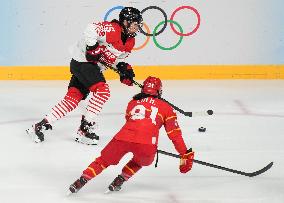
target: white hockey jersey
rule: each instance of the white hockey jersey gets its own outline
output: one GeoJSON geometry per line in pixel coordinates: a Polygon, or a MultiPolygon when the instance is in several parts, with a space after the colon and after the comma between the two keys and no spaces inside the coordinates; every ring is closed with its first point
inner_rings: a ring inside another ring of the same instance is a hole
{"type": "Polygon", "coordinates": [[[123,61],[131,52],[135,44],[135,38],[128,38],[125,43],[122,42],[121,37],[122,28],[117,22],[113,22],[103,21],[105,22],[93,23],[89,24],[85,30],[82,37],[75,46],[72,51],[72,58],[79,62],[87,62],[85,55],[86,53],[86,46],[93,46],[98,42],[98,47],[96,48],[95,53],[100,55],[98,63],[102,71],[107,69],[102,63],[106,64],[110,66],[115,66],[119,62],[123,61]]]}

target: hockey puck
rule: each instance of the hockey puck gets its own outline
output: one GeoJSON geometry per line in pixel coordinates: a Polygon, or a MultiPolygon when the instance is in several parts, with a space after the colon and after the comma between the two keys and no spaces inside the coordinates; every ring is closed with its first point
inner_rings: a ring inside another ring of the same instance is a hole
{"type": "Polygon", "coordinates": [[[206,128],[202,127],[201,127],[197,130],[200,132],[205,132],[206,130],[206,128]]]}
{"type": "Polygon", "coordinates": [[[207,110],[207,114],[209,115],[213,115],[213,110],[207,110]]]}

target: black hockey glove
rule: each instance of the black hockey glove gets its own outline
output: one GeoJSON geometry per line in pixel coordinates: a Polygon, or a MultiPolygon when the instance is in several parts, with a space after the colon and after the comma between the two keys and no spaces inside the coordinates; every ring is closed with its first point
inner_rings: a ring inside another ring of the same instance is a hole
{"type": "Polygon", "coordinates": [[[100,53],[96,53],[98,52],[97,47],[98,49],[98,44],[96,44],[92,46],[88,46],[87,44],[86,49],[86,51],[85,56],[87,61],[90,62],[97,63],[100,57],[100,53]]]}
{"type": "Polygon", "coordinates": [[[130,64],[123,62],[119,62],[116,66],[118,70],[120,75],[120,79],[121,83],[128,85],[128,86],[132,86],[133,84],[133,79],[135,76],[134,72],[130,64]]]}

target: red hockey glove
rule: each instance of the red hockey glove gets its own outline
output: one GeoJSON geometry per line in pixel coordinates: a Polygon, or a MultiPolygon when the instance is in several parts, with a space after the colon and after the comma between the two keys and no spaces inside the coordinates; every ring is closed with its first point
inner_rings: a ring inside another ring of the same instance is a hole
{"type": "Polygon", "coordinates": [[[194,151],[193,153],[192,148],[188,149],[190,150],[187,150],[186,154],[180,155],[181,159],[180,157],[180,164],[179,168],[181,173],[186,173],[191,170],[193,163],[194,155],[194,151]]]}
{"type": "Polygon", "coordinates": [[[133,82],[131,80],[127,79],[123,79],[122,81],[121,79],[121,83],[125,84],[129,86],[133,86],[133,82]]]}
{"type": "Polygon", "coordinates": [[[133,84],[133,79],[135,76],[134,72],[131,66],[127,63],[123,62],[119,62],[117,65],[117,69],[118,69],[120,75],[120,79],[121,83],[125,84],[129,86],[132,86],[133,84]]]}

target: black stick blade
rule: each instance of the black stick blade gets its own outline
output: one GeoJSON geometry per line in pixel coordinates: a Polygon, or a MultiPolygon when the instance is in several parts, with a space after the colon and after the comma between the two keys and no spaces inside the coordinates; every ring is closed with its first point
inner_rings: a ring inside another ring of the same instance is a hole
{"type": "Polygon", "coordinates": [[[269,163],[268,165],[261,169],[257,171],[250,173],[247,174],[247,176],[252,177],[259,175],[265,172],[270,169],[273,165],[273,162],[269,163]]]}

